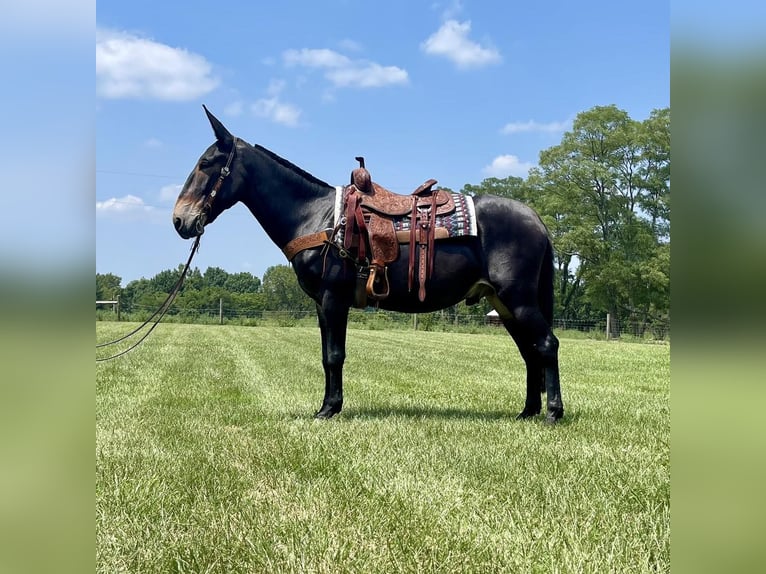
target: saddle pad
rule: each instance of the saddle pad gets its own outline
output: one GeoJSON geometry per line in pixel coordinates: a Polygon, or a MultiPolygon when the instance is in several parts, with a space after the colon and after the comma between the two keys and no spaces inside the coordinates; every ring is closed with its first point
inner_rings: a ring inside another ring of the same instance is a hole
{"type": "MultiPolygon", "coordinates": [[[[436,228],[442,227],[448,230],[448,237],[475,236],[478,234],[473,200],[471,196],[453,192],[452,196],[455,204],[455,211],[447,215],[436,215],[436,228]]],[[[394,227],[396,231],[406,231],[410,229],[410,217],[409,215],[402,217],[393,218],[394,227]]]]}

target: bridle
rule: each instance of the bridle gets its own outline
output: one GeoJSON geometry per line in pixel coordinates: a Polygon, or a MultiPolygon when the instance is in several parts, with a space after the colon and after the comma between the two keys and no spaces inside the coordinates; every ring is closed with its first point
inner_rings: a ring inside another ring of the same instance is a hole
{"type": "Polygon", "coordinates": [[[197,223],[198,234],[192,246],[190,254],[181,274],[165,300],[153,314],[137,328],[117,339],[96,345],[96,349],[106,347],[123,341],[136,334],[149,324],[153,323],[149,329],[136,342],[125,349],[111,356],[96,358],[97,362],[107,361],[123,355],[135,348],[153,331],[167,312],[180,291],[186,276],[190,268],[192,260],[199,247],[201,236],[204,230],[205,220],[210,212],[214,200],[221,188],[224,181],[231,173],[231,166],[235,157],[238,138],[234,138],[232,148],[228,155],[225,166],[221,168],[219,176],[203,203],[202,214],[197,223]]]}
{"type": "Polygon", "coordinates": [[[146,326],[153,322],[153,324],[141,338],[125,350],[107,357],[96,358],[97,363],[116,358],[125,354],[139,345],[154,329],[165,315],[180,291],[191,264],[194,255],[198,249],[201,236],[204,230],[205,219],[210,212],[214,200],[221,188],[224,181],[231,173],[231,167],[235,155],[238,138],[234,138],[233,145],[226,162],[219,175],[211,191],[205,199],[202,209],[202,215],[197,223],[198,234],[192,247],[191,252],[182,272],[173,288],[164,302],[144,323],[126,335],[114,340],[96,345],[97,348],[107,347],[127,339],[140,331],[146,326]]]}
{"type": "MultiPolygon", "coordinates": [[[[206,220],[211,210],[213,202],[219,191],[225,179],[229,176],[231,172],[230,168],[235,155],[238,138],[234,138],[232,148],[228,156],[225,166],[221,168],[220,174],[212,189],[203,202],[202,211],[206,220]]],[[[198,222],[198,230],[201,234],[205,223],[201,218],[198,222]]]]}

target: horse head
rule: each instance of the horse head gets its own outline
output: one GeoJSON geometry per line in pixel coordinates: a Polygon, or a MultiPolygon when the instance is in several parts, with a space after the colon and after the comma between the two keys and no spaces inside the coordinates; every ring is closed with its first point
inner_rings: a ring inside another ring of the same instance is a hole
{"type": "Polygon", "coordinates": [[[201,156],[186,181],[177,199],[172,216],[174,226],[179,235],[185,239],[203,234],[205,226],[215,220],[221,212],[233,206],[239,200],[237,193],[245,176],[244,168],[241,162],[236,161],[238,138],[234,137],[218,119],[203,106],[213,129],[216,140],[201,156]]]}

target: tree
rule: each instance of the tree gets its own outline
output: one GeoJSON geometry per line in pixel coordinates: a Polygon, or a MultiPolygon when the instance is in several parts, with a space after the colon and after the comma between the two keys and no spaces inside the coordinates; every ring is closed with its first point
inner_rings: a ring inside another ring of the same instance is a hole
{"type": "Polygon", "coordinates": [[[291,267],[284,265],[276,265],[268,268],[264,274],[262,288],[266,309],[297,312],[311,310],[315,308],[313,301],[303,292],[298,283],[296,275],[291,267]]]}
{"type": "Polygon", "coordinates": [[[180,265],[176,270],[164,270],[155,275],[150,281],[153,291],[162,292],[167,294],[171,292],[179,280],[184,266],[180,265]]]}
{"type": "Polygon", "coordinates": [[[121,292],[121,306],[125,311],[129,312],[133,311],[135,306],[141,304],[140,302],[146,295],[158,292],[149,279],[141,278],[142,279],[130,281],[121,292]]]}
{"type": "Polygon", "coordinates": [[[96,300],[115,300],[120,293],[121,277],[115,275],[111,273],[103,274],[96,273],[96,300]]]}
{"type": "Polygon", "coordinates": [[[669,165],[669,111],[658,110],[645,122],[636,122],[614,105],[591,109],[578,115],[570,132],[565,133],[560,144],[540,153],[540,167],[531,171],[529,183],[541,196],[536,205],[552,233],[557,253],[558,289],[570,301],[579,291],[588,304],[611,314],[616,332],[619,319],[646,319],[668,311],[669,300],[646,297],[647,290],[660,289],[666,273],[660,248],[670,237],[664,235],[669,229],[669,184],[667,176],[669,165]],[[653,279],[647,282],[646,274],[653,279]]]}
{"type": "Polygon", "coordinates": [[[501,179],[493,177],[484,179],[479,185],[465,184],[461,191],[462,193],[473,196],[486,195],[493,195],[525,201],[528,195],[525,188],[525,184],[522,178],[514,176],[510,176],[501,179]]]}
{"type": "Polygon", "coordinates": [[[653,234],[662,240],[669,240],[670,236],[670,108],[665,109],[653,110],[649,118],[643,122],[640,137],[643,150],[642,155],[643,164],[639,172],[645,192],[640,198],[641,209],[650,217],[653,234]]]}
{"type": "Polygon", "coordinates": [[[261,280],[257,277],[248,272],[237,273],[229,274],[223,286],[227,290],[235,293],[246,294],[250,294],[259,293],[261,290],[261,280]]]}
{"type": "Polygon", "coordinates": [[[203,276],[204,280],[204,285],[208,287],[216,287],[223,288],[227,280],[229,275],[226,271],[219,267],[208,267],[203,276]]]}

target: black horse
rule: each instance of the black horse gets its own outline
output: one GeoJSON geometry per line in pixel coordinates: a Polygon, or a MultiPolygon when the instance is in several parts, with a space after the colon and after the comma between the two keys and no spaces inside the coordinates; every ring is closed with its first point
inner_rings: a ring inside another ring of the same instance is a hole
{"type": "MultiPolygon", "coordinates": [[[[552,331],[553,297],[553,250],[547,231],[537,214],[527,206],[514,200],[490,196],[474,197],[478,235],[435,242],[433,267],[425,300],[421,302],[415,290],[408,290],[408,252],[402,248],[400,257],[387,269],[391,295],[379,302],[380,308],[408,313],[433,311],[457,304],[461,299],[473,304],[483,296],[491,302],[520,351],[527,368],[525,409],[516,418],[533,417],[541,412],[541,393],[547,392],[547,421],[554,422],[562,417],[564,412],[559,383],[558,342],[552,331]]],[[[336,189],[263,147],[236,138],[205,108],[217,140],[203,153],[181,191],[173,211],[173,223],[179,235],[185,239],[197,236],[224,211],[240,201],[250,210],[274,243],[282,249],[296,238],[313,235],[334,225],[336,189]]],[[[334,249],[324,250],[319,246],[301,250],[291,261],[301,288],[315,301],[321,333],[325,394],[317,418],[329,418],[341,411],[343,402],[342,371],[344,362],[348,314],[354,300],[356,269],[334,249]]]]}

